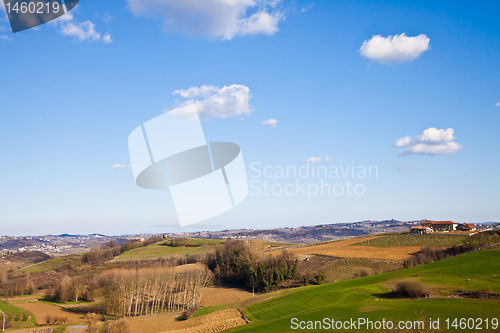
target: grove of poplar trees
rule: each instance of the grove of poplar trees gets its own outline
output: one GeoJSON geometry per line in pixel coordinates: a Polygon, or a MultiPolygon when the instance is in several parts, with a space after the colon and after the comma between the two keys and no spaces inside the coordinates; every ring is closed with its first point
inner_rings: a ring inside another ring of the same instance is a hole
{"type": "Polygon", "coordinates": [[[106,314],[118,317],[126,317],[161,313],[169,311],[180,311],[199,305],[204,288],[211,284],[213,280],[213,273],[204,267],[197,268],[181,273],[176,273],[172,268],[156,267],[151,268],[131,269],[117,269],[106,271],[101,276],[100,281],[104,288],[106,314]]]}

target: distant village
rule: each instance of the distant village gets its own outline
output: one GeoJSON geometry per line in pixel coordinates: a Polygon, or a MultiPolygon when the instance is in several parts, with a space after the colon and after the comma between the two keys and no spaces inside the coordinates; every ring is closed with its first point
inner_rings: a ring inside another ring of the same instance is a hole
{"type": "Polygon", "coordinates": [[[0,236],[0,256],[31,251],[37,251],[54,256],[85,252],[96,245],[101,245],[110,241],[120,244],[126,241],[142,241],[153,236],[162,236],[166,238],[185,237],[211,239],[259,239],[269,241],[296,243],[306,243],[310,244],[359,236],[393,232],[409,232],[415,234],[448,233],[453,234],[472,234],[490,229],[500,228],[500,222],[488,223],[459,223],[451,221],[433,221],[429,220],[409,221],[389,220],[379,221],[368,220],[352,223],[338,223],[259,230],[251,229],[243,229],[212,231],[204,231],[173,233],[127,235],[117,236],[108,236],[100,234],[82,235],[71,235],[67,234],[38,236],[0,236]]]}

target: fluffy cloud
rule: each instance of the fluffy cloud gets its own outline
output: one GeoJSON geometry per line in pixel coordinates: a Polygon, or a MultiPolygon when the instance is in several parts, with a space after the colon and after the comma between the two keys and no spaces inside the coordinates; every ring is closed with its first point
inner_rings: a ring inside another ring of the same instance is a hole
{"type": "Polygon", "coordinates": [[[263,34],[272,35],[278,31],[279,22],[285,19],[284,15],[277,7],[279,0],[184,0],[127,0],[129,9],[136,15],[141,16],[162,17],[167,31],[180,31],[190,35],[220,38],[224,40],[230,40],[236,36],[263,34]]]}
{"type": "Polygon", "coordinates": [[[379,35],[375,35],[369,40],[364,41],[359,51],[360,51],[361,55],[372,60],[387,64],[394,62],[412,61],[419,56],[425,51],[429,49],[429,38],[423,34],[413,37],[409,37],[404,33],[401,34],[393,36],[383,37],[379,35]]]}
{"type": "Polygon", "coordinates": [[[129,168],[132,166],[130,165],[126,165],[116,164],[111,167],[114,169],[129,168]]]}
{"type": "Polygon", "coordinates": [[[194,87],[184,90],[177,90],[172,93],[190,100],[180,103],[179,107],[195,104],[200,116],[206,118],[228,118],[235,115],[249,115],[253,110],[248,103],[251,98],[250,90],[246,85],[233,84],[221,88],[204,85],[200,87],[194,87]]]}
{"type": "Polygon", "coordinates": [[[103,16],[103,20],[108,23],[112,22],[112,21],[116,18],[112,16],[108,13],[105,13],[103,16]]]}
{"type": "Polygon", "coordinates": [[[103,36],[102,42],[103,40],[103,43],[107,44],[112,42],[112,40],[111,36],[107,33],[103,36]]]}
{"type": "Polygon", "coordinates": [[[328,157],[320,158],[322,157],[309,157],[311,158],[307,158],[300,161],[303,163],[322,163],[320,162],[328,163],[330,158],[328,157]]]}
{"type": "Polygon", "coordinates": [[[87,21],[79,23],[77,22],[70,22],[61,26],[61,32],[63,35],[75,37],[79,42],[87,40],[95,41],[99,41],[101,38],[100,33],[95,31],[95,26],[92,22],[87,20],[87,21]]]}
{"type": "Polygon", "coordinates": [[[394,144],[395,147],[405,147],[411,144],[412,140],[413,139],[409,136],[405,136],[407,137],[403,137],[396,141],[394,144]]]}
{"type": "Polygon", "coordinates": [[[88,20],[83,22],[77,22],[74,18],[73,14],[76,10],[72,10],[72,11],[65,14],[50,22],[50,24],[54,25],[59,27],[59,32],[66,36],[74,37],[76,41],[81,42],[88,40],[91,41],[101,41],[106,44],[111,43],[112,41],[111,37],[107,32],[102,38],[100,33],[96,31],[95,24],[88,20]]]}
{"type": "Polygon", "coordinates": [[[273,119],[269,119],[267,120],[262,122],[261,124],[268,125],[271,127],[276,127],[278,122],[277,120],[273,119]]]}
{"type": "Polygon", "coordinates": [[[500,102],[499,102],[495,104],[495,106],[500,107],[500,102]]]}
{"type": "Polygon", "coordinates": [[[423,134],[417,136],[418,141],[425,143],[431,143],[435,144],[451,142],[454,138],[454,130],[450,128],[446,129],[447,130],[441,129],[439,129],[431,127],[431,128],[424,130],[423,134]]]}
{"type": "Polygon", "coordinates": [[[394,147],[405,147],[399,153],[400,156],[413,154],[420,154],[433,155],[454,153],[460,150],[463,146],[454,141],[454,130],[450,128],[445,130],[432,127],[425,130],[422,134],[417,136],[415,140],[408,136],[401,138],[394,143],[394,147]]]}

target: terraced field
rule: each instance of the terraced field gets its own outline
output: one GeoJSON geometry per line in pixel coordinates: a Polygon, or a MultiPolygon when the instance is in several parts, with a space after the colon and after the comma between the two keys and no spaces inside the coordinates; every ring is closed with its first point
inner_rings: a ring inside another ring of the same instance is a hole
{"type": "Polygon", "coordinates": [[[200,317],[194,318],[184,321],[175,321],[175,317],[181,314],[179,313],[152,316],[147,318],[143,317],[125,319],[130,328],[130,332],[139,332],[158,333],[162,332],[177,333],[206,333],[219,332],[242,325],[246,323],[239,311],[235,309],[226,309],[228,310],[217,311],[200,317]]]}
{"type": "Polygon", "coordinates": [[[394,248],[389,248],[373,246],[359,245],[358,243],[369,241],[374,241],[382,236],[369,236],[367,237],[363,237],[350,239],[334,242],[312,246],[298,248],[287,250],[294,255],[320,255],[344,258],[366,258],[390,260],[402,260],[407,258],[420,250],[421,246],[401,246],[394,248]]]}
{"type": "Polygon", "coordinates": [[[455,245],[459,245],[471,238],[467,235],[445,234],[413,235],[414,234],[392,234],[356,243],[358,245],[362,245],[379,247],[383,247],[385,248],[390,247],[413,246],[421,246],[444,247],[451,247],[455,245]]]}

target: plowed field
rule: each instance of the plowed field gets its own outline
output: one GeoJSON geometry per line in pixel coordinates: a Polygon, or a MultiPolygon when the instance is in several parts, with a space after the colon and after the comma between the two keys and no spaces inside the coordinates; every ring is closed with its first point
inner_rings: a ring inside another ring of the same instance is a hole
{"type": "Polygon", "coordinates": [[[407,258],[421,249],[421,246],[406,246],[385,248],[372,246],[355,245],[356,243],[380,237],[381,236],[369,236],[367,237],[361,237],[324,244],[298,248],[287,250],[294,255],[321,255],[344,258],[366,258],[392,260],[402,260],[407,258]]]}

